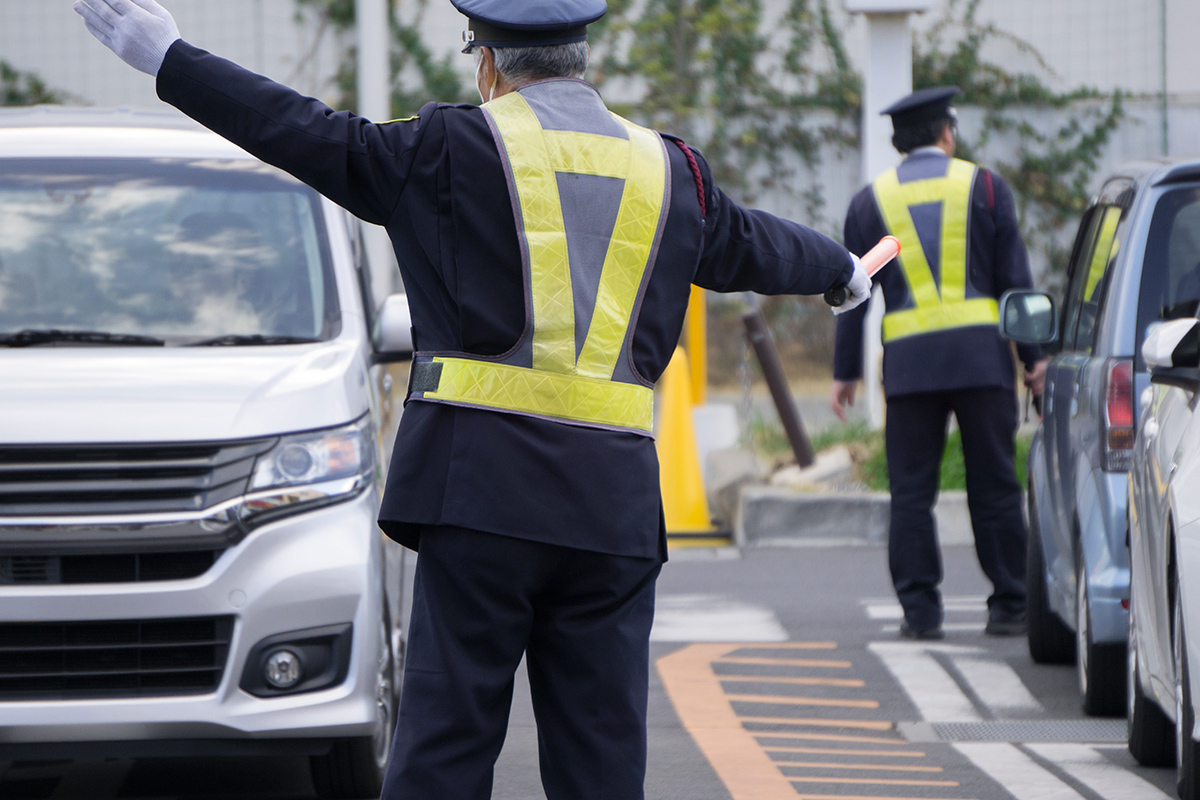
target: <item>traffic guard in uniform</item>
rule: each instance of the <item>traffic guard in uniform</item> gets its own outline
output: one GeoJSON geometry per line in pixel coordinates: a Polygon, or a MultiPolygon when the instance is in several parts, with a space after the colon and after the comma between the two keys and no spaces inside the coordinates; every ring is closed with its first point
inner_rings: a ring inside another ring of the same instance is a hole
{"type": "MultiPolygon", "coordinates": [[[[957,128],[951,98],[960,91],[955,86],[917,90],[885,110],[894,123],[893,145],[907,158],[853,197],[844,226],[845,246],[859,255],[888,233],[901,240],[901,256],[876,274],[885,301],[883,382],[887,401],[886,450],[890,487],[889,566],[904,613],[901,635],[907,638],[942,639],[942,611],[938,586],[943,576],[933,516],[949,415],[956,415],[965,457],[968,503],[979,563],[993,585],[986,631],[991,634],[1019,634],[1025,631],[1024,563],[1027,533],[1021,510],[1021,488],[1014,472],[1014,438],[1018,421],[1011,350],[998,334],[998,298],[1007,289],[1031,287],[1032,279],[1009,188],[998,175],[954,157],[957,128]]],[[[843,420],[862,373],[864,306],[838,318],[832,408],[843,420]]],[[[1045,365],[1036,346],[1018,349],[1031,390],[1040,395],[1045,365]]]]}
{"type": "Polygon", "coordinates": [[[171,16],[152,0],[79,0],[75,5],[94,34],[129,63],[156,77],[159,97],[264,160],[293,174],[360,218],[388,228],[407,290],[417,351],[379,520],[386,534],[420,551],[399,722],[382,796],[407,800],[472,800],[490,796],[493,766],[505,736],[515,670],[525,654],[539,734],[542,782],[550,800],[630,800],[644,796],[649,635],[657,574],[666,555],[652,423],[652,387],[677,347],[692,283],[715,291],[816,294],[847,284],[854,304],[869,295],[870,280],[846,249],[812,230],[735,204],[714,185],[706,160],[679,140],[639,127],[609,112],[595,88],[581,80],[587,64],[586,26],[606,13],[605,0],[453,0],[469,20],[466,49],[477,54],[477,82],[484,106],[427,104],[412,118],[381,124],[336,111],[180,40],[171,16]]]}

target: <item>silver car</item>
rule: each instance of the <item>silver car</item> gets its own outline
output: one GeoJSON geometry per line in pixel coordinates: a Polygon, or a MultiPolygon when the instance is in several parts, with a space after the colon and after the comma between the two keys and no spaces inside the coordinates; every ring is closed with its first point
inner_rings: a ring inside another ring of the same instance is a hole
{"type": "Polygon", "coordinates": [[[316,788],[327,797],[364,797],[378,792],[394,725],[401,667],[403,550],[382,535],[376,523],[387,436],[394,426],[385,362],[406,358],[411,350],[405,297],[375,301],[357,220],[300,183],[176,115],[44,109],[0,113],[0,759],[291,753],[310,756],[316,788]]]}
{"type": "MultiPolygon", "coordinates": [[[[1126,643],[1128,628],[1129,568],[1126,544],[1128,480],[1139,410],[1135,400],[1150,380],[1137,351],[1148,326],[1161,316],[1160,287],[1168,277],[1168,263],[1161,253],[1160,212],[1200,184],[1200,163],[1192,160],[1131,163],[1108,177],[1082,219],[1070,260],[1060,323],[1031,337],[1017,331],[1027,316],[1011,301],[1002,312],[1002,328],[1014,339],[1039,342],[1053,353],[1047,372],[1042,422],[1030,447],[1028,496],[1030,525],[1027,573],[1030,654],[1038,663],[1076,662],[1084,709],[1091,714],[1121,714],[1126,706],[1126,643]]],[[[1047,310],[1051,301],[1048,295],[1020,291],[1010,299],[1023,302],[1036,299],[1047,310]]]]}
{"type": "Polygon", "coordinates": [[[1200,619],[1200,593],[1195,582],[1200,574],[1200,416],[1195,411],[1200,382],[1200,320],[1192,318],[1200,302],[1200,190],[1192,190],[1164,212],[1172,223],[1162,247],[1170,262],[1172,280],[1163,283],[1164,314],[1187,316],[1155,327],[1142,349],[1152,375],[1152,386],[1141,395],[1143,414],[1130,479],[1129,519],[1130,529],[1131,601],[1128,670],[1131,689],[1128,712],[1129,749],[1138,761],[1148,766],[1176,763],[1179,794],[1185,800],[1200,799],[1200,745],[1195,724],[1200,714],[1200,619]]]}

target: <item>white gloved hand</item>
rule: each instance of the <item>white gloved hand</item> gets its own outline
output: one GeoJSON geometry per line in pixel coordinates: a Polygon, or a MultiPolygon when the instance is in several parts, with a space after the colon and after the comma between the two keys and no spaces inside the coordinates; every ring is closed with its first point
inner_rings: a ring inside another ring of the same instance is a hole
{"type": "Polygon", "coordinates": [[[872,281],[858,257],[850,253],[854,268],[851,279],[846,287],[848,294],[846,301],[840,306],[833,308],[833,314],[838,315],[850,311],[868,300],[872,291],[872,281]]]}
{"type": "Polygon", "coordinates": [[[156,76],[171,45],[180,38],[179,30],[170,14],[154,0],[76,0],[73,9],[83,17],[85,26],[99,40],[129,65],[152,76],[156,76]]]}

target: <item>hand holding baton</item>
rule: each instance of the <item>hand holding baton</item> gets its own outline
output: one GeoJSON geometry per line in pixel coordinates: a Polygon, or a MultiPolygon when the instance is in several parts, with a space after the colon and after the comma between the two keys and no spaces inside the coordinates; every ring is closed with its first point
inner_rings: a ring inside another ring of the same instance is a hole
{"type": "MultiPolygon", "coordinates": [[[[885,265],[897,257],[901,248],[900,242],[895,236],[887,235],[880,240],[874,247],[861,257],[860,261],[868,276],[872,277],[885,265]]],[[[845,285],[832,288],[826,291],[824,298],[827,304],[835,308],[843,305],[848,298],[849,290],[845,285]]]]}

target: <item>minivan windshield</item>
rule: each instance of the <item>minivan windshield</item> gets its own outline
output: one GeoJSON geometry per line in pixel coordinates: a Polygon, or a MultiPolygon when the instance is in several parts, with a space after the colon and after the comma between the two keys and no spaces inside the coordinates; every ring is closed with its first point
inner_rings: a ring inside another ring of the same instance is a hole
{"type": "Polygon", "coordinates": [[[104,159],[0,159],[0,346],[157,344],[178,345],[286,344],[332,338],[339,328],[338,305],[318,196],[310,189],[270,166],[247,160],[104,159]]]}

